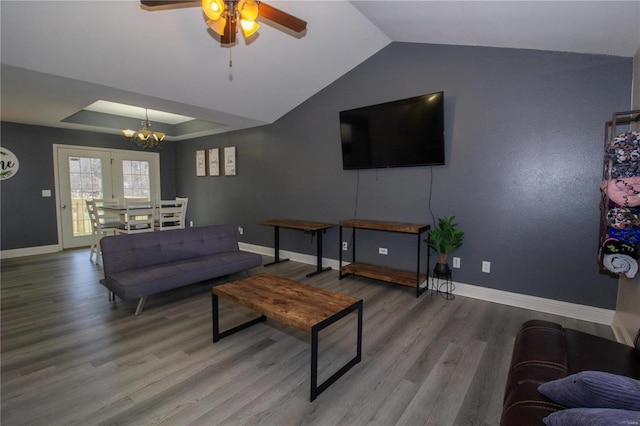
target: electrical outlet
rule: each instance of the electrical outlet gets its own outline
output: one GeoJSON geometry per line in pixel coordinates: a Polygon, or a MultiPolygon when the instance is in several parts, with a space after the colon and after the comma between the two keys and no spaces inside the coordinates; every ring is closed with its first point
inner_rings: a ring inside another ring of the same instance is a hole
{"type": "Polygon", "coordinates": [[[461,266],[461,259],[458,257],[453,257],[453,268],[460,268],[461,266]]]}
{"type": "Polygon", "coordinates": [[[486,273],[490,273],[491,263],[487,261],[483,261],[482,264],[482,272],[486,273]]]}
{"type": "Polygon", "coordinates": [[[388,252],[387,248],[384,248],[380,247],[379,250],[379,254],[383,255],[387,255],[388,253],[388,252]]]}
{"type": "Polygon", "coordinates": [[[347,251],[348,249],[348,243],[346,242],[342,242],[342,249],[343,251],[347,251]]]}
{"type": "Polygon", "coordinates": [[[194,226],[193,221],[189,221],[189,227],[193,227],[194,226]]]}
{"type": "Polygon", "coordinates": [[[239,226],[238,227],[238,233],[241,235],[243,235],[244,229],[243,231],[243,227],[239,226]]]}

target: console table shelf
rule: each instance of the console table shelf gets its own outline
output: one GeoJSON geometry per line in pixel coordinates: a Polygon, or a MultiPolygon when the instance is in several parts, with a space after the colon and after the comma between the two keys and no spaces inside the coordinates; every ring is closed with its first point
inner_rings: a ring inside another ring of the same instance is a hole
{"type": "MultiPolygon", "coordinates": [[[[339,221],[340,236],[339,240],[342,244],[342,227],[348,227],[353,228],[352,251],[352,263],[342,265],[342,250],[340,250],[339,261],[340,267],[340,279],[351,274],[416,288],[416,297],[419,297],[429,286],[421,287],[420,284],[427,281],[427,274],[420,272],[421,235],[431,227],[429,225],[397,222],[380,221],[357,219],[339,221]],[[415,271],[409,271],[368,264],[362,263],[356,261],[356,229],[372,230],[401,233],[412,234],[417,235],[417,265],[415,271]]],[[[427,255],[427,272],[429,268],[429,258],[427,255]]]]}
{"type": "MultiPolygon", "coordinates": [[[[412,287],[416,287],[416,273],[414,272],[380,266],[356,262],[341,267],[344,274],[352,274],[402,285],[412,287]]],[[[427,279],[426,274],[421,273],[418,281],[423,282],[427,279]]]]}

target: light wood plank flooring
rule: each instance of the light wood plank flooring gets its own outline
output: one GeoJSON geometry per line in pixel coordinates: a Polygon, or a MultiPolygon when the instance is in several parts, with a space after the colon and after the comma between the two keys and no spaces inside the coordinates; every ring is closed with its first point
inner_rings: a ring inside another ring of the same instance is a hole
{"type": "MultiPolygon", "coordinates": [[[[309,403],[309,335],[269,320],[212,344],[210,285],[245,277],[245,273],[149,297],[141,317],[133,316],[137,302],[109,301],[106,289],[97,282],[103,276],[101,267],[90,262],[88,250],[84,249],[1,261],[1,420],[3,425],[147,425],[225,425],[248,424],[285,425],[498,425],[501,410],[503,389],[515,334],[524,320],[534,318],[545,319],[614,339],[609,327],[461,297],[450,300],[426,293],[417,299],[413,290],[355,276],[339,280],[337,271],[329,271],[311,278],[304,277],[316,267],[293,262],[251,270],[250,274],[268,272],[364,299],[363,360],[313,401],[309,403]]],[[[355,351],[355,316],[350,315],[320,335],[320,380],[355,351]]],[[[228,326],[245,320],[251,313],[221,298],[221,317],[228,326]]]]}

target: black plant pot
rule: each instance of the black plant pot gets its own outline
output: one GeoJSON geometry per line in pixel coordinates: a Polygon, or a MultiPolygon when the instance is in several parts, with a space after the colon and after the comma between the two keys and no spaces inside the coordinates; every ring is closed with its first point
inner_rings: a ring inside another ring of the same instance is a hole
{"type": "Polygon", "coordinates": [[[434,268],[434,275],[439,276],[447,276],[449,275],[451,271],[449,267],[448,263],[441,263],[437,262],[434,268]]]}

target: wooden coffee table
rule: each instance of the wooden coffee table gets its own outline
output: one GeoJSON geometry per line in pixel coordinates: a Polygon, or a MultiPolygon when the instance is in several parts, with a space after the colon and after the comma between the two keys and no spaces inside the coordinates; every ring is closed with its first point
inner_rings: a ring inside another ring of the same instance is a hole
{"type": "Polygon", "coordinates": [[[221,339],[257,323],[264,321],[268,317],[311,334],[311,386],[310,401],[314,401],[316,397],[361,360],[363,301],[354,297],[300,283],[296,281],[267,274],[262,274],[218,286],[212,287],[212,307],[213,339],[214,343],[221,339]],[[317,385],[318,355],[318,332],[323,329],[356,310],[358,318],[357,333],[357,355],[321,384],[317,385]],[[219,331],[219,318],[218,297],[223,297],[260,313],[259,317],[222,332],[219,331]]]}

